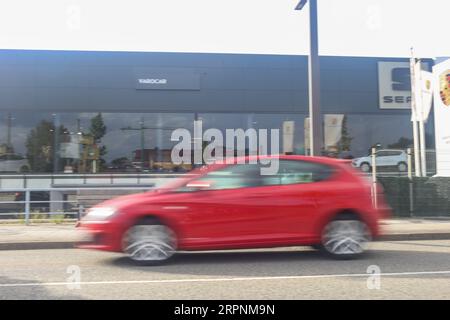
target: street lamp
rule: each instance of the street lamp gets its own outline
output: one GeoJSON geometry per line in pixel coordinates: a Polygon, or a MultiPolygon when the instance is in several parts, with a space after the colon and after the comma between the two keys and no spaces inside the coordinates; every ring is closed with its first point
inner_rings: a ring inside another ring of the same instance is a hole
{"type": "Polygon", "coordinates": [[[300,0],[298,4],[295,8],[295,10],[302,10],[309,1],[310,13],[310,51],[308,60],[309,94],[309,101],[310,137],[310,156],[317,156],[321,155],[323,147],[323,131],[322,118],[320,106],[320,70],[318,46],[318,29],[317,6],[317,0],[300,0]]]}
{"type": "Polygon", "coordinates": [[[301,0],[296,7],[295,10],[302,10],[305,5],[306,5],[308,0],[301,0]]]}

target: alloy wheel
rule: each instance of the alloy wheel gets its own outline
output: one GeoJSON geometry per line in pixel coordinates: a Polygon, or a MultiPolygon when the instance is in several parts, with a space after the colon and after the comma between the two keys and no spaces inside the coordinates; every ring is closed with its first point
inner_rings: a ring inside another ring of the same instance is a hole
{"type": "Polygon", "coordinates": [[[125,235],[124,240],[124,252],[134,261],[145,264],[163,262],[172,257],[176,250],[176,238],[174,232],[169,228],[167,226],[154,224],[156,225],[137,225],[130,228],[125,235]]]}
{"type": "Polygon", "coordinates": [[[325,227],[322,237],[323,246],[327,252],[335,256],[347,257],[355,256],[363,253],[371,239],[369,231],[365,223],[358,220],[334,220],[325,227]]]}

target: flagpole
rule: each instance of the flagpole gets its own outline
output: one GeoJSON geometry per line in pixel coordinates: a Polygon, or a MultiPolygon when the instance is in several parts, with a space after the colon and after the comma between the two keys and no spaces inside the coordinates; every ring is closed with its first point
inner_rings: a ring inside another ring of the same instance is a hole
{"type": "Polygon", "coordinates": [[[426,149],[424,115],[424,108],[422,96],[422,76],[421,61],[419,58],[416,63],[417,67],[416,71],[420,74],[415,73],[415,77],[419,80],[416,84],[415,98],[420,98],[416,100],[416,114],[419,110],[419,126],[420,148],[421,170],[421,177],[427,177],[426,162],[426,149]],[[419,85],[419,88],[416,87],[419,85]]]}
{"type": "Polygon", "coordinates": [[[419,123],[420,139],[420,143],[421,149],[420,147],[421,165],[421,169],[422,171],[421,176],[423,177],[427,177],[427,173],[426,158],[426,151],[425,132],[425,127],[424,122],[422,119],[419,123]]]}
{"type": "Polygon", "coordinates": [[[411,92],[412,96],[411,100],[412,110],[412,119],[413,131],[414,151],[414,155],[415,173],[416,177],[421,177],[420,158],[419,148],[420,150],[419,141],[419,134],[417,118],[416,111],[415,86],[415,63],[414,50],[415,49],[411,48],[410,70],[411,72],[411,92]]]}

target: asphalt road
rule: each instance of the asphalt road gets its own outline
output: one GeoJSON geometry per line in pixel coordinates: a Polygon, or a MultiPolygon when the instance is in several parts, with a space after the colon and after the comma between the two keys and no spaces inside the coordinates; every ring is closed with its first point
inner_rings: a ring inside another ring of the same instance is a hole
{"type": "Polygon", "coordinates": [[[180,253],[169,265],[154,267],[136,267],[118,254],[76,249],[60,250],[40,250],[0,251],[0,299],[253,299],[443,299],[450,299],[450,241],[415,241],[411,242],[380,242],[372,244],[372,250],[362,259],[351,261],[334,261],[311,249],[305,248],[292,248],[230,252],[180,253]],[[381,272],[380,278],[367,272],[381,272]]]}

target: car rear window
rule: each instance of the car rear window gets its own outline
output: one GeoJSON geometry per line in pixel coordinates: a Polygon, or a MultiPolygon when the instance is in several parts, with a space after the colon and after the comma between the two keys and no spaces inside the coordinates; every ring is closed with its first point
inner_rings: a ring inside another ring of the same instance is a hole
{"type": "Polygon", "coordinates": [[[311,183],[323,181],[327,179],[332,175],[335,170],[329,166],[321,164],[305,161],[285,160],[281,160],[278,173],[276,174],[276,178],[280,180],[278,184],[285,185],[294,184],[311,183]]]}

